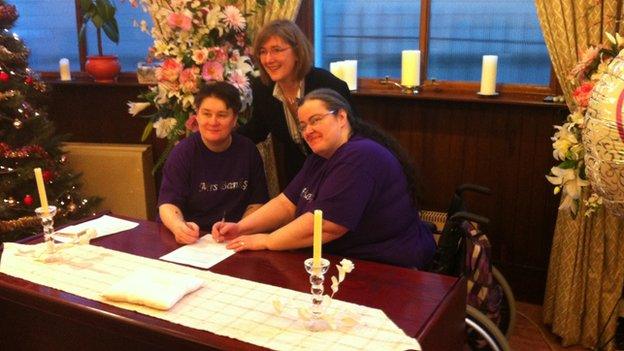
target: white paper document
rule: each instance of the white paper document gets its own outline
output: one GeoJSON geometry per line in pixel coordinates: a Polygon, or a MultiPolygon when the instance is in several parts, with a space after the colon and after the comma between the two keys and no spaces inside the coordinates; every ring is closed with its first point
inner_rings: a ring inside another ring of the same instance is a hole
{"type": "Polygon", "coordinates": [[[211,267],[235,253],[235,251],[227,249],[225,243],[217,243],[209,233],[201,238],[195,243],[183,246],[159,258],[160,259],[171,262],[183,264],[206,269],[211,267]]]}
{"type": "Polygon", "coordinates": [[[94,228],[97,234],[96,238],[132,229],[138,226],[138,223],[110,216],[105,215],[98,218],[75,225],[70,226],[57,230],[53,236],[56,241],[65,242],[71,242],[75,236],[89,228],[94,228]]]}

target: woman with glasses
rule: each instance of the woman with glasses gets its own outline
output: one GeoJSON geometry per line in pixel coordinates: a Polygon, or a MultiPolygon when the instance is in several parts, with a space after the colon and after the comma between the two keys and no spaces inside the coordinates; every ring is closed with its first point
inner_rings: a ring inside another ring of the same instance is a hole
{"type": "Polygon", "coordinates": [[[248,137],[257,143],[265,140],[270,132],[274,139],[283,145],[285,165],[283,177],[287,184],[300,170],[308,150],[299,132],[296,117],[297,103],[306,93],[319,88],[329,88],[335,90],[350,101],[350,93],[346,84],[326,70],[313,67],[313,57],[311,44],[295,23],[285,20],[276,20],[263,27],[256,36],[253,45],[255,62],[260,71],[260,77],[252,82],[253,101],[252,116],[248,123],[239,129],[239,133],[248,137]]]}
{"type": "Polygon", "coordinates": [[[240,92],[233,86],[224,82],[214,82],[202,87],[195,97],[197,131],[177,144],[171,152],[163,169],[163,176],[158,201],[160,218],[167,228],[172,232],[179,243],[188,244],[198,240],[200,230],[209,231],[214,222],[220,220],[238,220],[258,208],[268,200],[268,195],[262,160],[256,147],[249,139],[232,132],[237,122],[237,115],[241,108],[240,92]]]}
{"type": "Polygon", "coordinates": [[[306,160],[301,170],[283,192],[252,214],[236,223],[214,223],[212,230],[213,237],[218,241],[228,241],[227,247],[238,251],[247,250],[286,250],[313,246],[313,211],[320,208],[323,212],[323,251],[348,257],[375,261],[406,267],[425,268],[433,257],[435,246],[432,235],[419,218],[416,200],[416,182],[413,168],[406,155],[397,142],[366,122],[354,117],[351,107],[341,95],[330,89],[320,89],[307,94],[298,110],[298,117],[301,134],[313,152],[306,160]]]}

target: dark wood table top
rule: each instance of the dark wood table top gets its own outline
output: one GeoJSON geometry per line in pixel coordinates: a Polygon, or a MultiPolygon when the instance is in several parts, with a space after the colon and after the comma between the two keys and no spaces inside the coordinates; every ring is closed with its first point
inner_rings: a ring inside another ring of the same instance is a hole
{"type": "MultiPolygon", "coordinates": [[[[417,338],[425,350],[425,344],[436,345],[438,337],[445,338],[442,334],[453,335],[453,331],[460,333],[455,335],[460,339],[465,305],[465,281],[461,279],[354,259],[355,269],[342,284],[335,298],[383,310],[389,318],[409,335],[417,338]],[[442,322],[453,326],[439,326],[442,322]]],[[[190,348],[246,349],[253,350],[262,348],[229,338],[179,325],[77,296],[0,273],[0,299],[69,318],[77,322],[139,339],[144,339],[160,346],[170,345],[178,347],[184,345],[190,348]]],[[[280,252],[270,251],[243,252],[235,254],[211,268],[210,271],[303,292],[309,292],[308,274],[304,270],[303,261],[312,255],[310,250],[280,252]]],[[[140,223],[137,228],[117,234],[94,239],[91,244],[151,258],[157,258],[179,247],[172,235],[162,224],[140,220],[133,220],[140,223]]],[[[333,263],[327,276],[338,275],[335,266],[343,257],[325,256],[333,263]]],[[[42,237],[34,237],[24,243],[40,242],[42,237]]]]}

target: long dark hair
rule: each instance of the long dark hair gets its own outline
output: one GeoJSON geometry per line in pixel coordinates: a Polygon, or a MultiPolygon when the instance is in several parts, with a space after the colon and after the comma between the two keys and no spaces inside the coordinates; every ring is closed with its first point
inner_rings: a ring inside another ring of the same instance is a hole
{"type": "Polygon", "coordinates": [[[343,96],[331,89],[321,88],[310,92],[300,101],[300,105],[309,100],[317,100],[321,101],[326,105],[327,109],[337,111],[341,109],[345,111],[351,127],[352,134],[357,134],[370,139],[380,144],[390,151],[396,157],[400,164],[406,178],[408,190],[414,206],[418,208],[418,202],[420,194],[418,181],[415,168],[406,151],[400,145],[396,139],[382,131],[379,127],[364,120],[355,115],[352,108],[343,96]]]}

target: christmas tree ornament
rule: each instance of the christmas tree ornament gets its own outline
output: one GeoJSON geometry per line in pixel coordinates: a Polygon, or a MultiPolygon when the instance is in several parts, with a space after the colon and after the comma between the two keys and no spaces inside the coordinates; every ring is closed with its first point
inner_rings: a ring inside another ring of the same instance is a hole
{"type": "Polygon", "coordinates": [[[24,81],[26,83],[24,84],[31,85],[33,84],[33,78],[31,76],[27,76],[24,81]]]}
{"type": "Polygon", "coordinates": [[[6,72],[2,71],[1,73],[0,71],[0,82],[1,82],[5,83],[9,81],[10,77],[6,72]]]}
{"type": "Polygon", "coordinates": [[[68,206],[68,210],[69,212],[73,212],[75,211],[77,207],[75,203],[71,202],[68,206]]]}
{"type": "Polygon", "coordinates": [[[49,170],[44,170],[42,173],[43,180],[47,183],[47,182],[51,181],[53,177],[53,173],[49,170]]]}
{"type": "Polygon", "coordinates": [[[4,201],[10,206],[13,206],[15,203],[16,202],[14,198],[13,197],[10,197],[4,201]]]}
{"type": "Polygon", "coordinates": [[[29,195],[29,194],[25,196],[23,200],[24,205],[29,206],[30,206],[34,203],[32,195],[29,195]]]}
{"type": "Polygon", "coordinates": [[[21,129],[21,128],[23,124],[23,122],[17,118],[13,121],[13,125],[15,129],[21,129]]]}
{"type": "Polygon", "coordinates": [[[59,159],[59,163],[62,165],[66,164],[67,160],[67,156],[66,155],[62,155],[59,159]]]}

